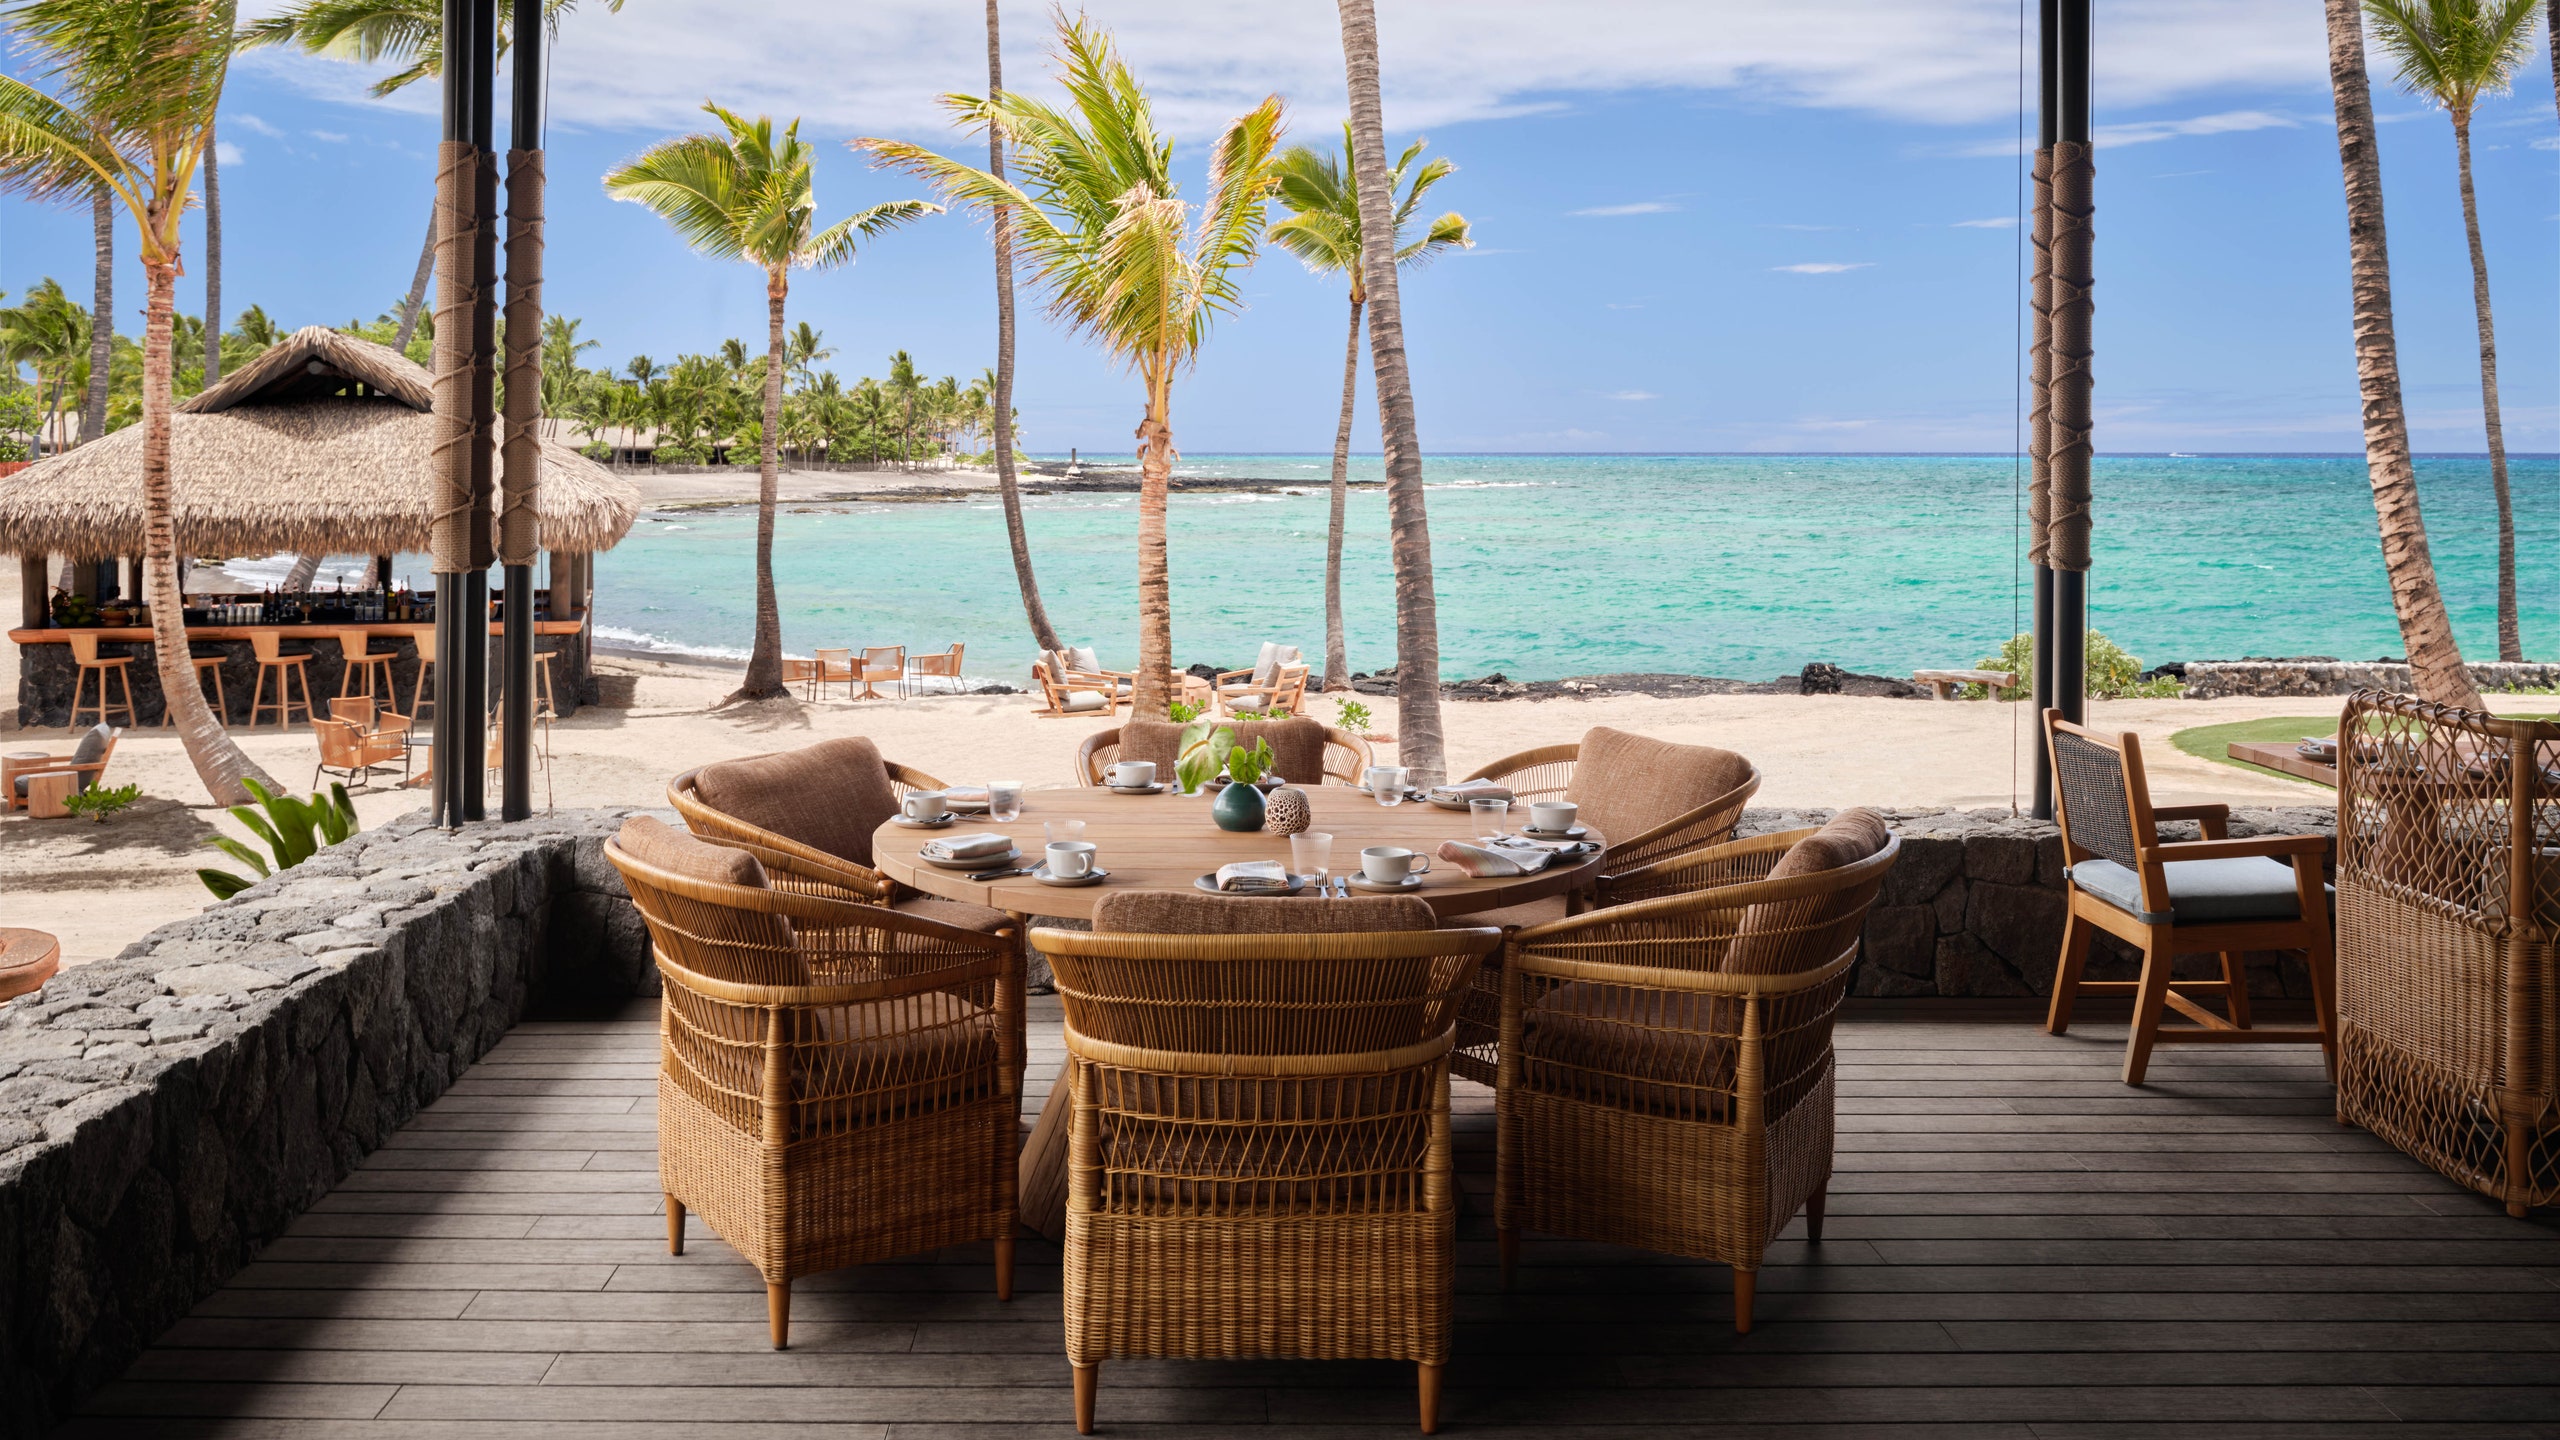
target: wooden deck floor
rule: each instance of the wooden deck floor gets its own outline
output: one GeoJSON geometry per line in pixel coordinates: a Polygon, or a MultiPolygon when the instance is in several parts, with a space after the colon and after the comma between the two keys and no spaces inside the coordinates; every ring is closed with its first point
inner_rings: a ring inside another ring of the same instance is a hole
{"type": "MultiPolygon", "coordinates": [[[[1867,1015],[1843,1024],[1840,1150],[1826,1243],[1781,1242],[1768,1258],[1755,1334],[1731,1334],[1728,1271],[1578,1243],[1530,1241],[1516,1293],[1498,1291],[1489,1220],[1490,1094],[1461,1085],[1461,1134],[1471,1207],[1461,1232],[1457,1355],[1448,1378],[1444,1433],[1590,1437],[1853,1436],[2560,1436],[2560,1222],[2519,1222],[2333,1120],[2314,1052],[2299,1048],[2168,1050],[2140,1092],[2116,1083],[2121,1021],[2053,1040],[2024,1022],[1867,1015]]],[[[948,1440],[1072,1434],[1054,1247],[1028,1241],[1019,1298],[995,1302],[982,1250],[804,1280],[795,1290],[793,1351],[768,1349],[758,1277],[704,1231],[681,1260],[666,1255],[653,1157],[653,1015],[641,1007],[612,1022],[527,1024],[60,1432],[74,1437],[336,1437],[948,1440]]],[[[1410,1436],[1410,1370],[1400,1365],[1123,1363],[1105,1369],[1100,1420],[1109,1435],[1410,1436]]],[[[1053,1009],[1035,1033],[1034,1081],[1055,1072],[1059,1044],[1053,1009]]]]}

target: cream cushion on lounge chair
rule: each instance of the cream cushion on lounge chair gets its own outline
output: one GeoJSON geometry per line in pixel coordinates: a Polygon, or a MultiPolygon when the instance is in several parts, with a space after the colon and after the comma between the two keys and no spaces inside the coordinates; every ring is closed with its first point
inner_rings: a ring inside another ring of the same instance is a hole
{"type": "Polygon", "coordinates": [[[1080,689],[1066,692],[1059,703],[1061,713],[1081,713],[1109,709],[1110,698],[1099,691],[1080,689]]]}
{"type": "Polygon", "coordinates": [[[873,863],[872,833],[899,810],[888,772],[872,740],[861,736],[822,741],[793,751],[716,763],[702,768],[697,779],[699,797],[707,806],[831,855],[868,867],[873,863]]]}

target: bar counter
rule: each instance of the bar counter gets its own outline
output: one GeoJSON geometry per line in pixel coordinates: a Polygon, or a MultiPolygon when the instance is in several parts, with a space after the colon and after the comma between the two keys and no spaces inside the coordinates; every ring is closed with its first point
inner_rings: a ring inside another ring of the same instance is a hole
{"type": "MultiPolygon", "coordinates": [[[[435,624],[426,622],[297,622],[268,625],[190,625],[185,628],[190,641],[248,641],[254,632],[273,631],[287,638],[327,637],[343,631],[361,631],[370,636],[411,639],[432,632],[435,624]]],[[[76,633],[92,634],[104,641],[150,644],[154,632],[147,626],[124,627],[54,627],[9,630],[7,638],[19,644],[68,643],[68,637],[76,633]]],[[[584,620],[536,620],[535,631],[538,636],[573,635],[583,629],[584,620]]],[[[492,620],[489,633],[494,636],[502,634],[502,623],[492,620]]]]}

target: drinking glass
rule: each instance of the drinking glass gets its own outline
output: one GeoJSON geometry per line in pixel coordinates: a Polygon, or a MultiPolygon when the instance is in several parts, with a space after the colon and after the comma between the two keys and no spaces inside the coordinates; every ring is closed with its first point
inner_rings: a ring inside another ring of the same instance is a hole
{"type": "Polygon", "coordinates": [[[1364,774],[1372,795],[1381,806],[1392,807],[1403,802],[1407,772],[1406,767],[1388,766],[1370,766],[1364,774]]]}
{"type": "Polygon", "coordinates": [[[1044,834],[1046,841],[1052,844],[1082,841],[1087,822],[1079,818],[1044,822],[1044,834]]]}
{"type": "Polygon", "coordinates": [[[1506,832],[1507,814],[1510,804],[1507,799],[1470,799],[1469,807],[1474,833],[1481,839],[1489,840],[1501,838],[1506,832]]]}
{"type": "Polygon", "coordinates": [[[988,783],[990,819],[1000,823],[1017,820],[1022,813],[1024,785],[1020,780],[995,780],[988,783]]]}
{"type": "Polygon", "coordinates": [[[1292,868],[1296,874],[1329,877],[1331,849],[1334,837],[1330,833],[1309,831],[1290,835],[1292,868]]]}

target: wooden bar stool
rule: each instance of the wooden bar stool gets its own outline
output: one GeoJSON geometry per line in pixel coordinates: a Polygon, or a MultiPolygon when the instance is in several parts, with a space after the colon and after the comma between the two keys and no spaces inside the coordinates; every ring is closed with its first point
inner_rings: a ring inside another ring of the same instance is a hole
{"type": "Polygon", "coordinates": [[[306,721],[316,718],[310,701],[307,677],[308,654],[287,656],[280,653],[281,635],[276,629],[251,630],[250,638],[260,670],[255,687],[249,725],[254,730],[262,712],[271,709],[276,711],[279,729],[290,727],[291,694],[297,687],[301,695],[299,702],[306,721]],[[271,676],[275,679],[278,699],[271,704],[262,703],[266,686],[271,676]]]}
{"type": "Polygon", "coordinates": [[[389,651],[376,652],[369,649],[370,637],[365,631],[343,630],[336,633],[344,657],[345,669],[340,691],[342,697],[360,695],[385,703],[397,697],[391,667],[396,655],[389,651]]]}
{"type": "Polygon", "coordinates": [[[83,708],[79,698],[92,673],[96,673],[98,686],[96,702],[87,708],[95,712],[96,723],[108,723],[110,709],[121,708],[126,725],[137,724],[130,694],[129,670],[133,657],[101,658],[98,652],[99,639],[96,634],[74,630],[67,637],[79,670],[76,677],[68,730],[75,733],[82,728],[80,718],[83,708]],[[112,674],[123,697],[120,707],[111,706],[107,697],[107,680],[112,674]]]}
{"type": "MultiPolygon", "coordinates": [[[[211,676],[213,689],[212,704],[216,720],[228,726],[227,697],[224,692],[222,669],[226,656],[203,657],[190,654],[190,661],[200,690],[207,675],[211,676]]],[[[174,707],[164,702],[162,728],[174,727],[174,707]]]]}
{"type": "Polygon", "coordinates": [[[434,705],[434,691],[429,682],[430,674],[436,663],[436,636],[432,630],[423,630],[415,636],[415,646],[420,661],[417,677],[413,685],[411,716],[413,720],[423,718],[426,707],[434,705]]]}

